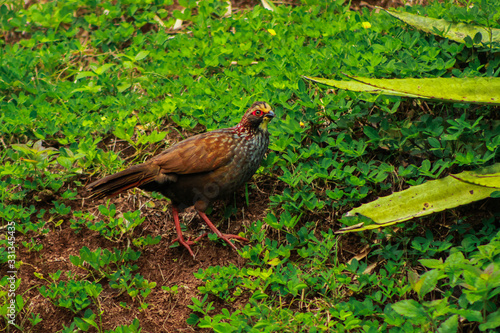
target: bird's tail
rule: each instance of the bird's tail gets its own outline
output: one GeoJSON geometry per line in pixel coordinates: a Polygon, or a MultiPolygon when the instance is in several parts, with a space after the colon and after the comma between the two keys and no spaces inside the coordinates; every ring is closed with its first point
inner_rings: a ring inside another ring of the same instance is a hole
{"type": "Polygon", "coordinates": [[[155,180],[160,173],[160,169],[158,166],[149,164],[139,164],[117,173],[105,177],[88,185],[87,188],[91,194],[91,198],[101,198],[109,196],[113,196],[132,188],[149,183],[155,180]]]}

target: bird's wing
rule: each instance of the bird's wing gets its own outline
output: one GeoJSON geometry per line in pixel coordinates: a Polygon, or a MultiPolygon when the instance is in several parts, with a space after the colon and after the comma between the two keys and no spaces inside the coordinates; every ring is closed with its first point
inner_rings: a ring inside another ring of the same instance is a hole
{"type": "Polygon", "coordinates": [[[173,146],[150,161],[161,168],[161,173],[168,174],[168,173],[185,174],[203,173],[213,171],[227,164],[232,160],[233,154],[230,148],[234,143],[234,138],[232,134],[228,132],[219,130],[200,134],[184,140],[173,146]]]}

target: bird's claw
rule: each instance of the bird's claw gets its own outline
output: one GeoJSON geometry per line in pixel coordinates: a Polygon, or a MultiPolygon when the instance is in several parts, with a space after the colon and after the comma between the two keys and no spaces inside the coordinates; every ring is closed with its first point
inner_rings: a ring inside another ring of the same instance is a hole
{"type": "Polygon", "coordinates": [[[229,240],[232,239],[233,239],[241,241],[249,242],[249,240],[243,237],[237,235],[229,234],[222,234],[222,233],[219,235],[218,236],[231,246],[234,250],[237,250],[236,246],[229,240]]]}
{"type": "Polygon", "coordinates": [[[199,242],[199,240],[208,234],[207,232],[198,237],[193,241],[191,241],[191,237],[190,237],[186,240],[183,239],[183,237],[178,237],[171,242],[171,245],[175,243],[175,242],[179,242],[179,244],[184,246],[189,252],[194,259],[195,256],[193,252],[190,247],[192,245],[194,245],[199,242]]]}

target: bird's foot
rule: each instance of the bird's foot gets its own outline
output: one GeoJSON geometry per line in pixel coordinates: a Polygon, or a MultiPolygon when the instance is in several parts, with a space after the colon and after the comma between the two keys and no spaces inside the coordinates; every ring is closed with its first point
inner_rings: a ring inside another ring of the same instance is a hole
{"type": "Polygon", "coordinates": [[[179,237],[173,240],[171,243],[172,244],[176,242],[182,243],[183,245],[186,244],[190,246],[191,245],[195,245],[201,238],[205,237],[208,233],[209,232],[205,232],[205,233],[193,240],[192,241],[190,236],[187,240],[182,239],[182,242],[181,242],[179,237]]]}
{"type": "Polygon", "coordinates": [[[236,246],[229,240],[231,239],[235,239],[248,242],[248,239],[245,238],[237,235],[229,234],[222,234],[213,224],[209,219],[204,212],[198,210],[198,213],[208,226],[218,237],[222,239],[226,242],[235,250],[237,250],[236,246]]]}
{"type": "MultiPolygon", "coordinates": [[[[197,244],[200,240],[202,238],[208,235],[208,232],[206,232],[192,241],[190,237],[186,240],[178,238],[175,239],[170,243],[173,244],[176,242],[178,242],[186,248],[187,248],[191,255],[194,257],[191,250],[190,246],[193,245],[197,244]]],[[[242,241],[249,242],[249,240],[245,238],[238,235],[230,234],[225,234],[221,233],[221,235],[217,235],[229,244],[235,249],[237,249],[231,241],[230,243],[230,239],[235,239],[239,241],[242,241]]]]}
{"type": "Polygon", "coordinates": [[[190,246],[195,244],[195,242],[188,240],[181,239],[179,238],[175,238],[177,239],[173,240],[171,244],[173,244],[177,242],[181,245],[185,247],[193,258],[195,257],[195,256],[190,246]]]}
{"type": "Polygon", "coordinates": [[[249,240],[243,237],[237,235],[231,234],[225,234],[221,233],[217,235],[217,236],[222,239],[230,245],[233,249],[237,250],[236,246],[229,240],[231,239],[235,239],[241,241],[249,242],[249,240]]]}
{"type": "Polygon", "coordinates": [[[208,232],[206,232],[192,241],[190,237],[186,240],[183,237],[179,237],[175,239],[171,242],[171,245],[177,242],[185,247],[189,252],[194,259],[195,256],[193,252],[190,247],[191,245],[195,245],[199,240],[208,234],[208,232]]]}

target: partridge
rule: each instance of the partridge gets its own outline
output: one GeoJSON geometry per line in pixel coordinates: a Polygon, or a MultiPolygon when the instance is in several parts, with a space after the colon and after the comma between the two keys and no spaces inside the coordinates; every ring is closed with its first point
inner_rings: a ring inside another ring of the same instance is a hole
{"type": "Polygon", "coordinates": [[[267,127],[269,123],[275,115],[270,106],[264,102],[256,102],[246,111],[241,120],[236,126],[207,132],[190,137],[174,145],[160,154],[142,164],[136,165],[117,173],[105,177],[88,185],[88,189],[94,198],[99,198],[116,195],[131,188],[137,187],[144,190],[159,192],[171,199],[173,216],[177,235],[177,241],[186,248],[194,258],[194,254],[190,246],[206,234],[193,241],[184,239],[182,234],[178,215],[179,211],[193,205],[199,215],[213,232],[236,250],[235,246],[229,239],[249,241],[241,236],[221,233],[208,218],[205,211],[215,200],[232,193],[239,187],[249,180],[259,167],[269,145],[269,133],[267,127]]]}

